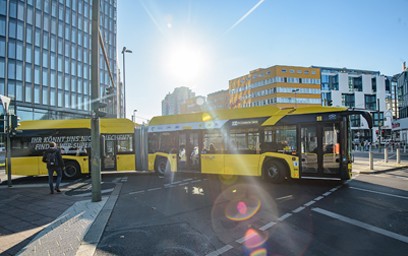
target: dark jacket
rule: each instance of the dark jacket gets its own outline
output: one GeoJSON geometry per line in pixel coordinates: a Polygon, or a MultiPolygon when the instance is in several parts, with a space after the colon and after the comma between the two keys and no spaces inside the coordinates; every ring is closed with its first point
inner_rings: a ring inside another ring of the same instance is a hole
{"type": "Polygon", "coordinates": [[[47,168],[65,168],[63,158],[62,160],[61,150],[58,148],[49,148],[44,152],[42,160],[43,162],[47,163],[47,168]],[[55,165],[49,165],[51,164],[47,161],[48,157],[48,154],[54,153],[55,151],[57,162],[57,164],[55,165]]]}

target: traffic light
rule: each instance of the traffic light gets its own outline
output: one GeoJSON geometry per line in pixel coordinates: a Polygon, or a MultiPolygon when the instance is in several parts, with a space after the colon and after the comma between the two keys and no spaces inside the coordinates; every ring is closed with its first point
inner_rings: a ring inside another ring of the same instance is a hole
{"type": "Polygon", "coordinates": [[[103,102],[97,101],[96,103],[95,101],[96,107],[94,111],[97,117],[105,117],[107,114],[108,113],[103,110],[101,110],[107,107],[107,104],[103,102]]]}
{"type": "Polygon", "coordinates": [[[5,131],[5,125],[4,127],[5,123],[4,115],[0,115],[0,133],[4,133],[5,131]]]}
{"type": "Polygon", "coordinates": [[[11,115],[11,129],[14,130],[19,126],[20,126],[19,120],[21,119],[19,117],[15,115],[11,115]]]}

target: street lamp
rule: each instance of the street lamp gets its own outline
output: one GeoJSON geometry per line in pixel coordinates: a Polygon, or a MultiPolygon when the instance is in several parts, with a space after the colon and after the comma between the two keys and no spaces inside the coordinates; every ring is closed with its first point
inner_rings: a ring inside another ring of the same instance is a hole
{"type": "Polygon", "coordinates": [[[124,92],[123,90],[124,104],[124,116],[126,119],[126,93],[125,76],[125,53],[131,53],[133,52],[125,47],[124,46],[122,51],[123,57],[123,88],[124,92]]]}
{"type": "Polygon", "coordinates": [[[136,120],[136,114],[137,110],[135,110],[137,109],[133,110],[132,121],[135,122],[136,120]]]}
{"type": "Polygon", "coordinates": [[[299,88],[295,89],[294,89],[291,91],[295,93],[295,109],[297,106],[297,92],[299,92],[299,88]]]}

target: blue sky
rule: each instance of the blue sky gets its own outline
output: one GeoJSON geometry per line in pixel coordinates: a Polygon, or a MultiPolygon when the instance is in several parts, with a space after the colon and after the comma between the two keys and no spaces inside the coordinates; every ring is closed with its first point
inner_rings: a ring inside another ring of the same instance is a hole
{"type": "Polygon", "coordinates": [[[189,86],[197,95],[203,95],[228,88],[228,80],[247,74],[250,70],[278,65],[343,67],[378,71],[386,75],[393,75],[401,72],[402,62],[408,60],[408,0],[358,0],[335,0],[331,1],[315,0],[305,1],[283,0],[119,0],[117,4],[117,42],[119,68],[123,63],[121,51],[124,45],[133,52],[125,57],[126,71],[127,117],[131,118],[134,109],[137,109],[136,119],[139,123],[156,115],[161,115],[161,101],[178,86],[189,86]]]}

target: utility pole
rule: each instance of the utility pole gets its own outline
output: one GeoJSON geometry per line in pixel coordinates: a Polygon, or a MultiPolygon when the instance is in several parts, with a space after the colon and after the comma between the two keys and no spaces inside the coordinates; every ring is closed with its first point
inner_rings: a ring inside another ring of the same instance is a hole
{"type": "Polygon", "coordinates": [[[99,32],[100,0],[92,0],[92,20],[91,55],[91,103],[92,116],[91,121],[91,143],[92,147],[90,159],[91,163],[92,196],[92,202],[97,202],[101,201],[101,160],[100,156],[101,152],[100,137],[100,121],[99,117],[100,99],[99,67],[99,32]]]}
{"type": "Polygon", "coordinates": [[[381,129],[382,121],[380,117],[380,101],[381,100],[377,99],[377,106],[378,122],[378,138],[379,148],[379,152],[381,152],[381,135],[382,137],[381,129]]]}

